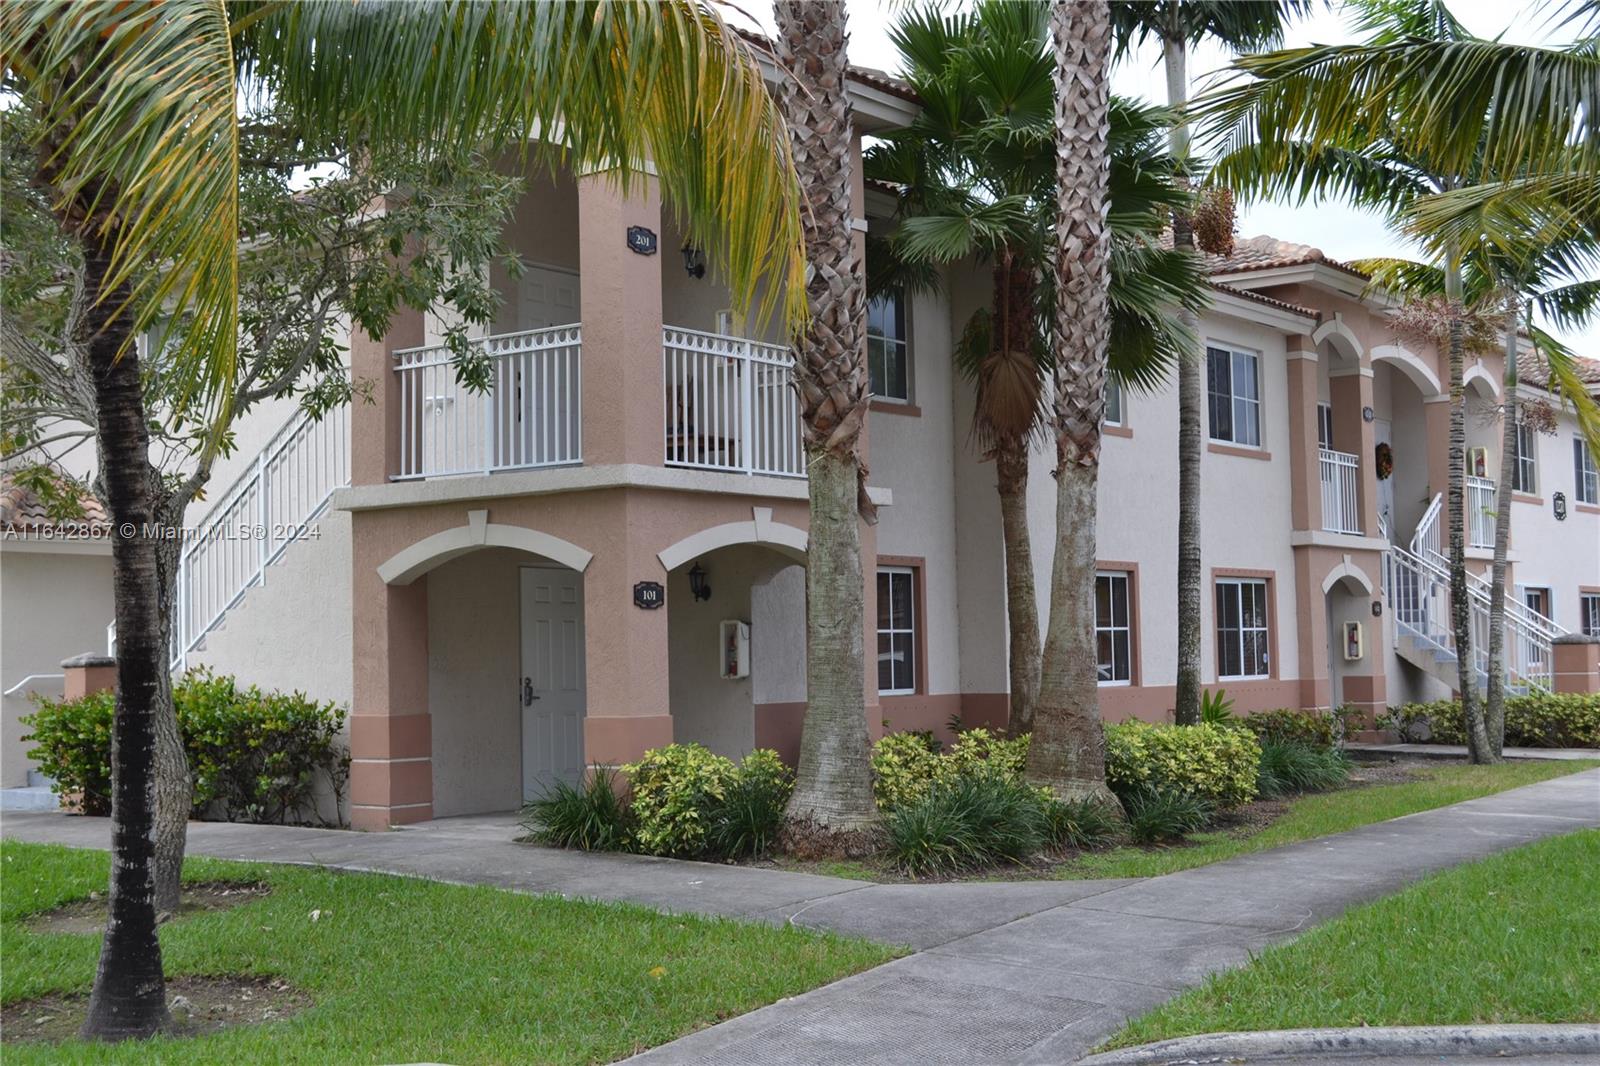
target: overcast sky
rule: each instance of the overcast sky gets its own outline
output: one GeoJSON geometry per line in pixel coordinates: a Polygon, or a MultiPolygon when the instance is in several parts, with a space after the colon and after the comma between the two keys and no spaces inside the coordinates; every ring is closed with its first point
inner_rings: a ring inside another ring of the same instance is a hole
{"type": "MultiPolygon", "coordinates": [[[[1296,207],[1268,202],[1241,210],[1237,228],[1241,238],[1264,234],[1317,247],[1330,256],[1342,260],[1379,255],[1413,255],[1377,217],[1333,201],[1296,207]]],[[[1487,37],[1503,35],[1506,40],[1521,43],[1557,42],[1563,39],[1547,13],[1534,3],[1451,0],[1450,9],[1473,33],[1487,37]]],[[[901,7],[881,0],[848,0],[851,61],[894,72],[900,62],[885,30],[901,7]]],[[[1165,80],[1159,65],[1159,48],[1150,46],[1119,64],[1114,73],[1114,91],[1165,103],[1165,80]]],[[[1341,11],[1322,9],[1292,25],[1286,34],[1286,46],[1351,42],[1358,39],[1341,11]]],[[[1224,69],[1232,56],[1224,49],[1208,44],[1196,48],[1189,59],[1194,92],[1204,89],[1209,74],[1224,69]]],[[[1565,334],[1564,339],[1581,354],[1600,358],[1600,324],[1592,324],[1585,332],[1565,334]]],[[[740,5],[740,10],[757,19],[765,32],[773,32],[770,10],[760,0],[740,5]]],[[[748,24],[749,18],[732,11],[728,16],[734,22],[748,24]]]]}

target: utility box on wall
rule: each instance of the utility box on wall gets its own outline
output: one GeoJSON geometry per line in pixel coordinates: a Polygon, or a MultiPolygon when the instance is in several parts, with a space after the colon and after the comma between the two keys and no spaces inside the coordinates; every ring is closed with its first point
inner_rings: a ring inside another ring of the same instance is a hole
{"type": "Polygon", "coordinates": [[[735,620],[725,620],[720,623],[719,671],[722,679],[741,679],[749,676],[749,624],[735,620]]]}
{"type": "Polygon", "coordinates": [[[1364,655],[1364,631],[1362,623],[1358,621],[1346,621],[1343,625],[1343,657],[1345,661],[1356,661],[1362,659],[1364,655]]]}

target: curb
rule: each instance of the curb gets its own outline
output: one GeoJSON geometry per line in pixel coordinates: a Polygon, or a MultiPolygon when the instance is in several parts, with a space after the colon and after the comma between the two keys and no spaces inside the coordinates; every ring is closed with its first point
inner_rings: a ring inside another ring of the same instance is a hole
{"type": "Polygon", "coordinates": [[[1441,1060],[1463,1056],[1576,1056],[1600,1058],[1600,1026],[1576,1024],[1529,1024],[1517,1025],[1378,1027],[1219,1033],[1173,1039],[1096,1055],[1079,1060],[1079,1066],[1177,1066],[1181,1064],[1293,1061],[1327,1061],[1350,1057],[1438,1056],[1441,1060]]]}

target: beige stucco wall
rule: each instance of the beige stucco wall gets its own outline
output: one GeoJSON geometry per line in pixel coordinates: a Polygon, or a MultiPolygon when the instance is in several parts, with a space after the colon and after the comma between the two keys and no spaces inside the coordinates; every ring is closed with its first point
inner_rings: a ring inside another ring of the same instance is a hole
{"type": "MultiPolygon", "coordinates": [[[[86,652],[105,654],[107,625],[113,616],[110,551],[41,550],[0,543],[0,690],[9,689],[30,674],[61,674],[61,660],[86,652]]],[[[27,773],[34,763],[24,755],[28,747],[20,738],[28,731],[17,720],[35,709],[27,691],[58,699],[63,691],[60,680],[46,680],[0,703],[0,788],[27,785],[27,773]]]]}
{"type": "Polygon", "coordinates": [[[1577,503],[1572,441],[1579,435],[1574,416],[1565,410],[1559,414],[1557,433],[1535,435],[1537,496],[1531,498],[1515,497],[1512,506],[1512,541],[1516,562],[1513,568],[1515,585],[1552,588],[1554,621],[1573,632],[1580,632],[1579,590],[1600,591],[1600,509],[1577,503]],[[1566,494],[1568,515],[1564,521],[1555,520],[1551,496],[1558,491],[1566,494]]]}

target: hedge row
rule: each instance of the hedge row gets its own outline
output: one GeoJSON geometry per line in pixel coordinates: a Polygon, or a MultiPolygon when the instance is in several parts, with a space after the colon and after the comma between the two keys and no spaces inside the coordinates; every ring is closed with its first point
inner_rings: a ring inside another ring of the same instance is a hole
{"type": "MultiPolygon", "coordinates": [[[[1600,694],[1537,694],[1509,697],[1505,704],[1505,745],[1515,747],[1600,747],[1600,694]]],[[[1466,731],[1463,711],[1459,700],[1445,700],[1426,703],[1412,703],[1390,708],[1379,718],[1380,726],[1394,730],[1404,740],[1416,742],[1427,741],[1448,744],[1466,744],[1466,731]]]]}

